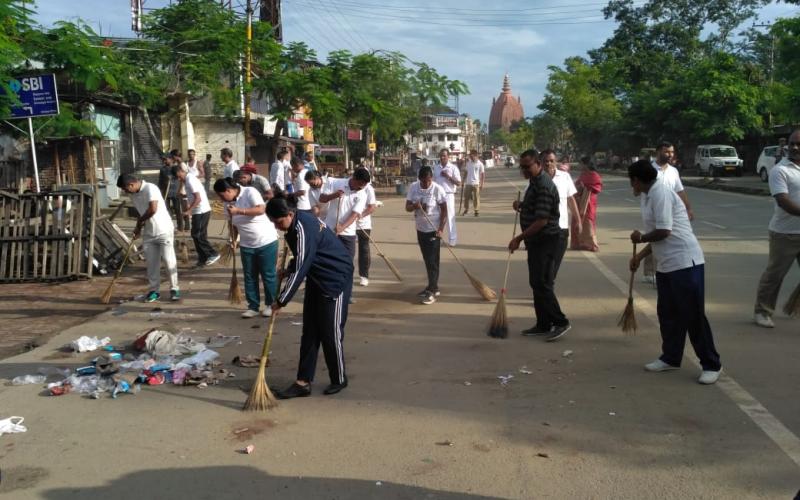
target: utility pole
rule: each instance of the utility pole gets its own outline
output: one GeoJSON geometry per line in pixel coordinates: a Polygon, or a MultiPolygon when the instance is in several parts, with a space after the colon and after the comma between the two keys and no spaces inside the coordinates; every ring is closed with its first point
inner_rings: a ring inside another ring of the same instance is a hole
{"type": "Polygon", "coordinates": [[[247,0],[246,7],[247,22],[246,33],[246,54],[244,84],[244,123],[245,149],[253,145],[253,140],[251,134],[251,126],[250,122],[251,108],[251,93],[250,89],[251,79],[251,57],[252,25],[253,13],[252,0],[247,0]]]}
{"type": "Polygon", "coordinates": [[[260,21],[269,23],[272,28],[273,37],[279,43],[283,41],[282,31],[281,10],[281,0],[261,0],[260,15],[260,21]]]}

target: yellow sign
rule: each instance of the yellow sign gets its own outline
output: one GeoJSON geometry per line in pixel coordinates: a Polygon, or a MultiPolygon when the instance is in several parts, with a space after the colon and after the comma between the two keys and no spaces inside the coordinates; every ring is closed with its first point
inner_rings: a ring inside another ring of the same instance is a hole
{"type": "Polygon", "coordinates": [[[370,143],[369,144],[369,148],[368,148],[370,152],[374,152],[377,150],[376,143],[372,142],[370,143]]]}

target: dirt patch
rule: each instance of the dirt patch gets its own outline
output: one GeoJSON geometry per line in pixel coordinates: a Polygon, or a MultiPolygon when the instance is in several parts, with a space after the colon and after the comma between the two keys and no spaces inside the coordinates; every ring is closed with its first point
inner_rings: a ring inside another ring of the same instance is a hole
{"type": "Polygon", "coordinates": [[[5,493],[18,490],[31,488],[44,479],[49,475],[49,470],[38,467],[31,467],[19,466],[6,469],[2,469],[0,472],[2,475],[0,485],[0,493],[5,493]]]}
{"type": "Polygon", "coordinates": [[[234,440],[240,442],[245,442],[250,440],[255,436],[263,433],[274,428],[277,424],[277,421],[266,419],[257,419],[236,424],[231,428],[230,437],[234,440]]]}

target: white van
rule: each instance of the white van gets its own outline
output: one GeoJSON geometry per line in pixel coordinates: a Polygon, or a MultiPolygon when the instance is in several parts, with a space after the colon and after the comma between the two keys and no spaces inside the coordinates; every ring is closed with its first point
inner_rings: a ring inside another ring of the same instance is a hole
{"type": "Polygon", "coordinates": [[[739,158],[735,148],[727,145],[701,145],[697,147],[695,158],[695,166],[701,174],[707,175],[710,174],[715,177],[722,176],[728,173],[734,173],[738,177],[742,176],[743,170],[743,160],[739,158]]]}
{"type": "Polygon", "coordinates": [[[757,162],[756,170],[763,182],[768,182],[769,173],[777,162],[777,158],[779,154],[781,146],[775,145],[777,146],[770,146],[763,148],[757,162]]]}

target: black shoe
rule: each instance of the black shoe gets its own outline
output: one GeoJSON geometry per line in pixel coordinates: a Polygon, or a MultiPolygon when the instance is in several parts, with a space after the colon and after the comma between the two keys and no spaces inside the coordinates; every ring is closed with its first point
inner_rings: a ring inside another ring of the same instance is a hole
{"type": "Polygon", "coordinates": [[[571,329],[571,326],[568,322],[566,325],[554,326],[550,335],[546,339],[547,342],[551,342],[557,340],[565,334],[571,329]]]}
{"type": "Polygon", "coordinates": [[[304,386],[294,383],[289,387],[283,391],[279,391],[276,395],[278,399],[289,399],[297,397],[306,397],[311,395],[311,388],[310,384],[304,386]]]}
{"type": "Polygon", "coordinates": [[[340,384],[331,384],[324,389],[323,394],[326,395],[331,395],[336,394],[348,386],[348,380],[345,378],[344,382],[340,384]]]}
{"type": "Polygon", "coordinates": [[[541,336],[549,334],[552,330],[552,328],[546,328],[536,325],[532,327],[521,332],[522,336],[541,336]]]}

